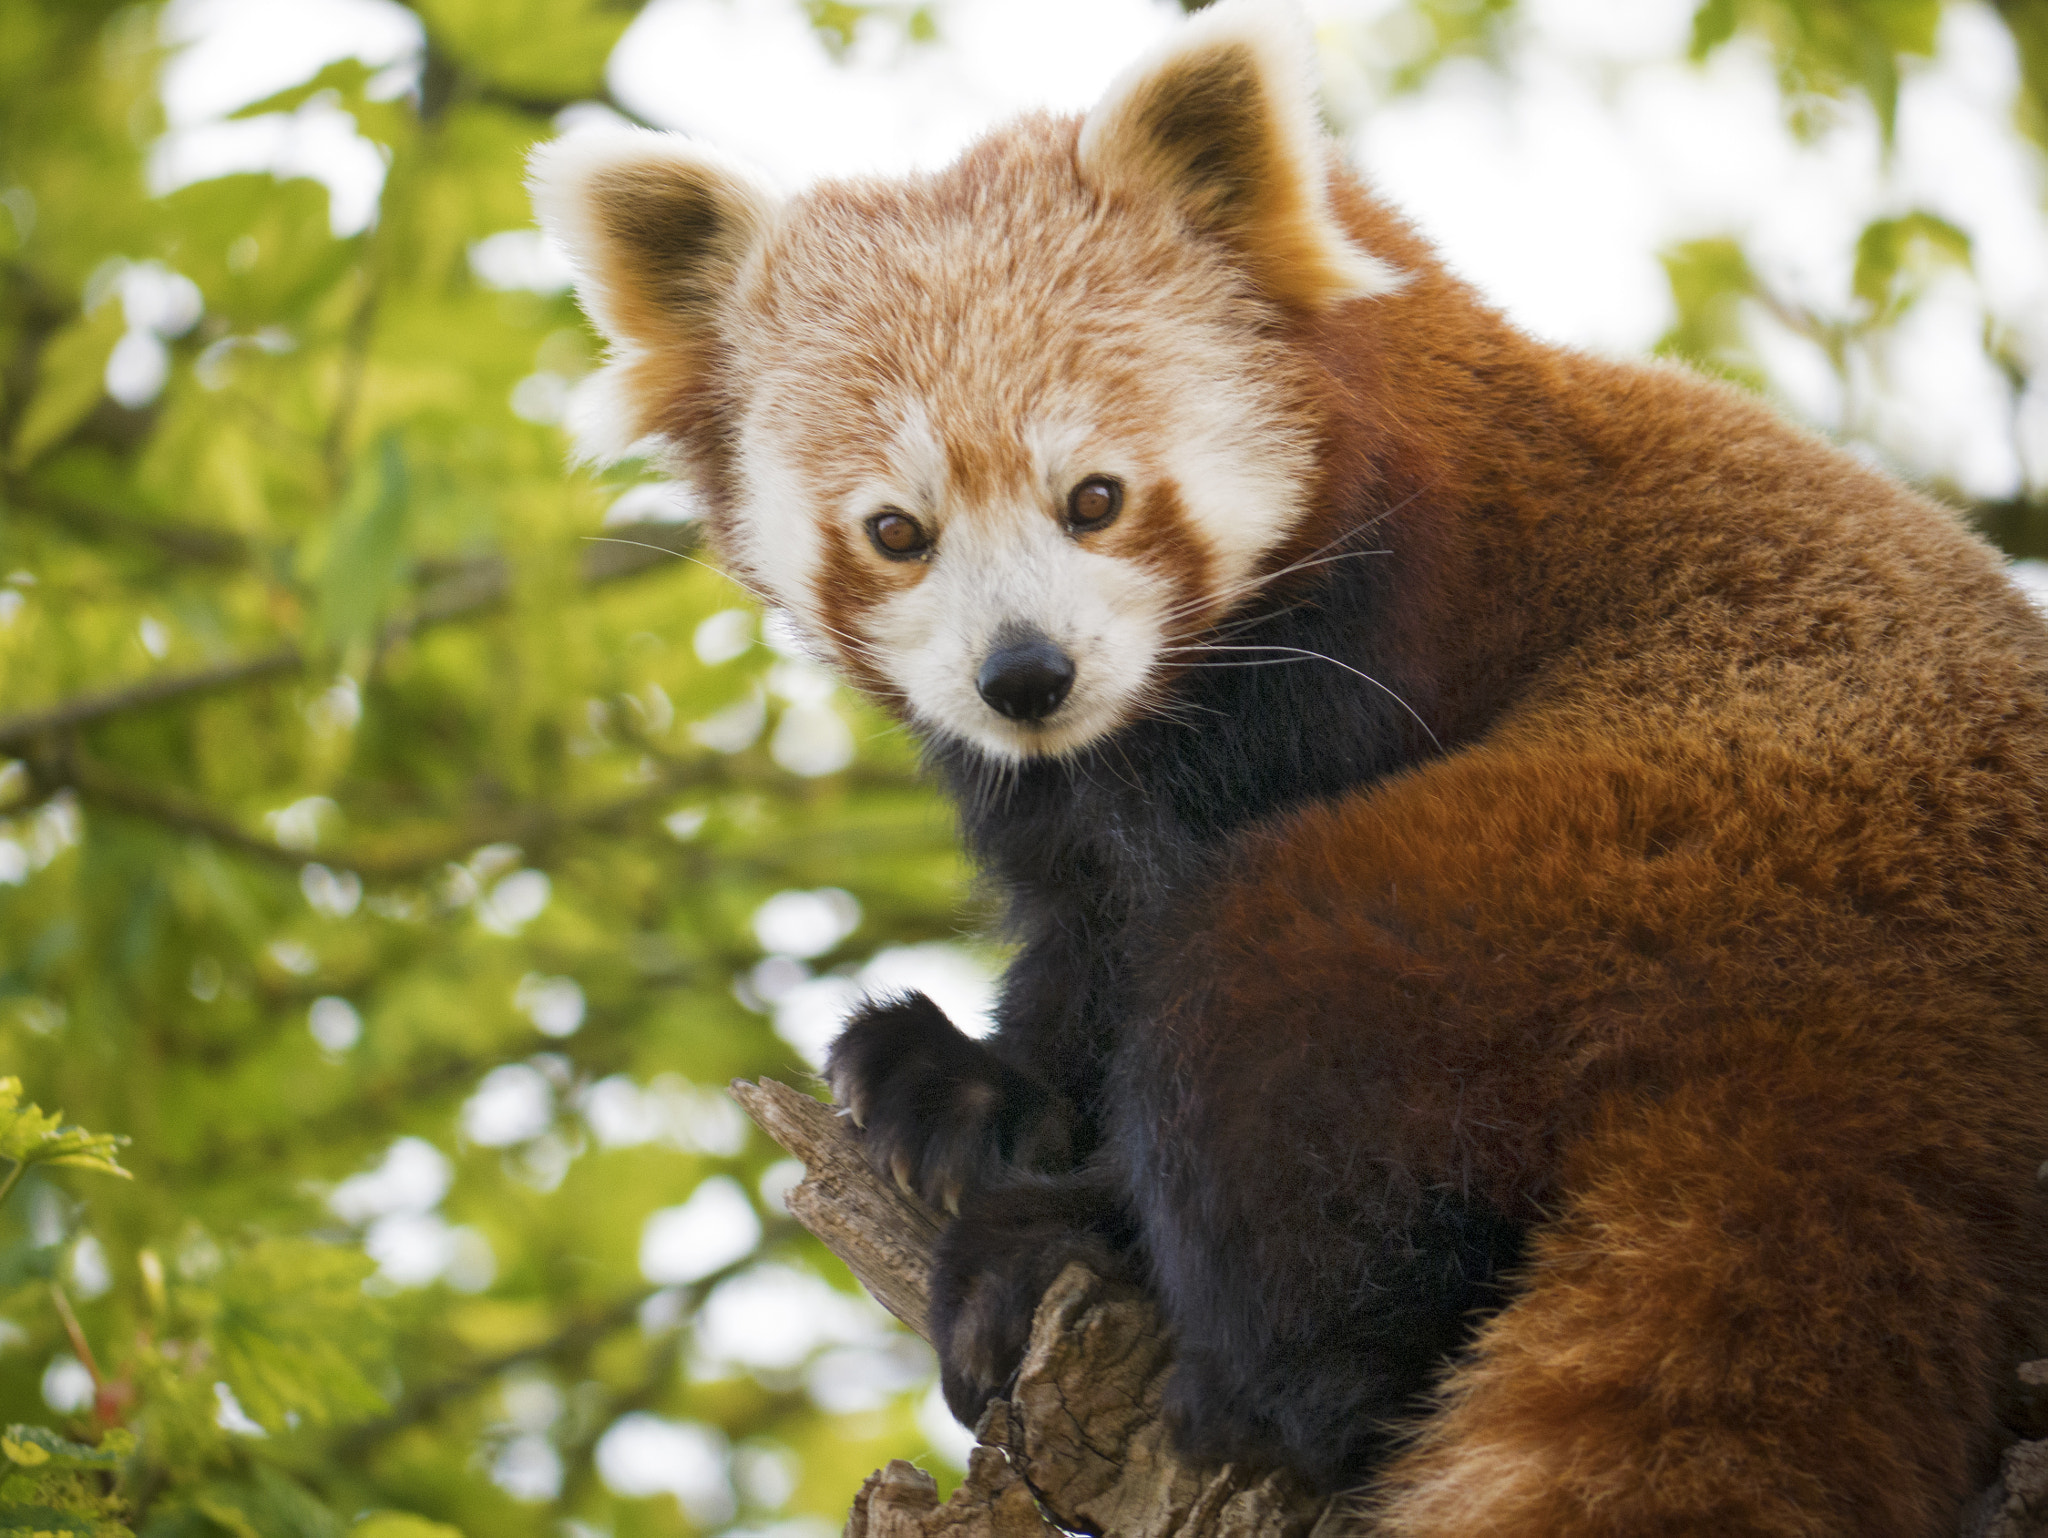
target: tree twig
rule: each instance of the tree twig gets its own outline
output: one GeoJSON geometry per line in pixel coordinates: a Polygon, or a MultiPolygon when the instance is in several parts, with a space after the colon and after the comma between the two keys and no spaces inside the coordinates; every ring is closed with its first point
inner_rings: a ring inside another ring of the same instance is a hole
{"type": "Polygon", "coordinates": [[[60,1283],[53,1281],[49,1285],[49,1291],[72,1349],[92,1379],[96,1393],[105,1391],[105,1380],[80,1322],[60,1283]]]}
{"type": "MultiPolygon", "coordinates": [[[[932,1477],[900,1459],[871,1477],[855,1499],[846,1538],[1043,1538],[1062,1533],[1113,1535],[1120,1538],[1334,1538],[1340,1523],[1284,1473],[1190,1465],[1175,1449],[1159,1412],[1172,1350],[1153,1303],[1135,1289],[1104,1282],[1071,1265],[1041,1301],[1029,1350],[1006,1399],[992,1403],[980,1424],[966,1482],[942,1505],[932,1477]]],[[[806,1164],[806,1176],[786,1198],[792,1215],[842,1258],[883,1305],[921,1335],[927,1332],[929,1258],[944,1220],[873,1171],[851,1127],[828,1106],[781,1083],[734,1083],[732,1094],[770,1137],[806,1164]]]]}
{"type": "MultiPolygon", "coordinates": [[[[581,1359],[608,1335],[633,1320],[651,1297],[665,1288],[648,1287],[623,1296],[598,1310],[574,1320],[546,1339],[480,1359],[441,1380],[408,1391],[383,1417],[347,1428],[334,1439],[334,1456],[345,1465],[360,1459],[370,1448],[407,1427],[432,1417],[445,1405],[483,1388],[510,1369],[533,1362],[581,1359]]],[[[752,1252],[688,1285],[678,1317],[687,1319],[710,1290],[756,1261],[752,1252]]],[[[762,1235],[765,1246],[794,1233],[793,1225],[770,1224],[762,1235]]]]}
{"type": "Polygon", "coordinates": [[[431,873],[489,843],[515,843],[529,850],[568,831],[615,826],[657,809],[684,788],[702,784],[716,774],[710,766],[679,764],[630,796],[565,810],[542,803],[468,825],[450,839],[444,833],[425,846],[407,846],[396,841],[330,849],[289,849],[218,813],[200,802],[133,782],[75,752],[37,767],[40,780],[72,787],[87,804],[151,821],[172,831],[196,835],[256,857],[297,870],[311,860],[380,880],[401,880],[431,873]]]}
{"type": "MultiPolygon", "coordinates": [[[[76,697],[47,707],[0,718],[0,752],[24,753],[36,743],[110,717],[205,695],[262,679],[298,673],[315,660],[297,644],[286,644],[271,650],[184,673],[171,674],[76,697]]],[[[477,615],[504,601],[511,591],[511,569],[501,557],[487,557],[465,566],[427,588],[411,611],[385,625],[379,644],[380,651],[433,626],[477,615]]],[[[644,523],[616,528],[613,538],[589,546],[580,560],[585,585],[598,586],[636,575],[691,553],[700,541],[694,524],[644,523]]]]}
{"type": "Polygon", "coordinates": [[[929,1260],[945,1219],[918,1199],[880,1181],[833,1108],[786,1085],[766,1079],[758,1085],[736,1080],[730,1092],[769,1137],[805,1164],[805,1178],[785,1197],[792,1216],[845,1262],[875,1299],[918,1335],[929,1339],[929,1260]]]}
{"type": "Polygon", "coordinates": [[[70,495],[34,486],[19,477],[7,477],[0,485],[11,508],[46,518],[92,539],[146,545],[162,558],[205,567],[235,567],[247,564],[251,555],[250,543],[237,533],[190,523],[168,522],[139,518],[102,507],[70,495]]]}

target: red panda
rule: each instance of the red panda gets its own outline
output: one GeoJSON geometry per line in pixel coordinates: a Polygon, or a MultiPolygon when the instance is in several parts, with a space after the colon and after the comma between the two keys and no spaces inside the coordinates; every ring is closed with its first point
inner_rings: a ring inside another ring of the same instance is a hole
{"type": "Polygon", "coordinates": [[[722,557],[921,737],[1018,942],[991,1037],[971,1041],[920,996],[866,1004],[833,1048],[827,1075],[881,1169],[955,1213],[934,1269],[935,1326],[949,1402],[970,1421],[1014,1370],[1039,1290],[1074,1256],[1147,1282],[1178,1335],[1169,1413],[1193,1454],[1289,1465],[1392,1535],[1942,1534],[1997,1448],[2010,1364],[2041,1343],[2048,1256],[2048,684],[2048,630],[1958,519],[1731,390],[1670,367],[1609,362],[1531,340],[1483,303],[1342,164],[1316,128],[1301,19],[1262,0],[1223,0],[1122,76],[1085,117],[1024,117],[933,174],[827,182],[788,199],[702,143],[646,132],[563,139],[534,155],[535,198],[611,351],[585,433],[600,456],[644,444],[698,486],[722,557]]]}

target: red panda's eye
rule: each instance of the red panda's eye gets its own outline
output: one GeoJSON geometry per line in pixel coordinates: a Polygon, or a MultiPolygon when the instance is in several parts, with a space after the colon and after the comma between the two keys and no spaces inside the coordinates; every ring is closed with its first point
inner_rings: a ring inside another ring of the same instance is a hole
{"type": "Polygon", "coordinates": [[[1067,506],[1069,526],[1077,530],[1095,529],[1106,525],[1118,515],[1123,503],[1123,486],[1114,477],[1092,476],[1077,484],[1069,496],[1067,506]]]}
{"type": "Polygon", "coordinates": [[[916,520],[895,509],[889,509],[869,519],[866,524],[871,538],[880,552],[888,558],[901,560],[916,558],[927,554],[932,546],[931,538],[916,520]]]}

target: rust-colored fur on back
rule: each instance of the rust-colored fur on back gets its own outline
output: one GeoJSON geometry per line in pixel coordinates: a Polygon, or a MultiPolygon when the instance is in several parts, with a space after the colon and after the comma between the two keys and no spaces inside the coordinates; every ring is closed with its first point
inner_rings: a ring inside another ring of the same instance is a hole
{"type": "Polygon", "coordinates": [[[1024,119],[934,175],[827,185],[781,203],[729,162],[679,140],[547,153],[535,173],[616,352],[621,414],[599,443],[649,433],[704,492],[727,558],[924,736],[1020,942],[992,1038],[969,1042],[925,999],[874,1001],[835,1046],[828,1074],[883,1169],[955,1211],[933,1280],[948,1400],[970,1419],[1013,1368],[1038,1291],[1070,1255],[1144,1277],[1180,1333],[1171,1408],[1185,1445],[1211,1456],[1286,1462],[1352,1500],[1360,1529],[1412,1538],[1945,1534],[1998,1447],[2013,1362],[2041,1348],[2048,1313],[2048,751],[2048,631],[1958,519],[1733,391],[1670,368],[1609,363],[1531,341],[1482,303],[1316,137],[1285,15],[1254,0],[1223,0],[1081,120],[1024,119]]]}
{"type": "Polygon", "coordinates": [[[1291,549],[1321,546],[1363,500],[1402,505],[1383,538],[1415,548],[1398,624],[1425,715],[1472,745],[1358,798],[1309,808],[1246,838],[1236,874],[1161,968],[1169,1006],[1155,1030],[1203,1054],[1177,1071],[1313,1129],[1372,1109],[1375,1156],[1542,1217],[1515,1303],[1484,1328],[1416,1444],[1371,1503],[1385,1533],[1934,1533],[1952,1530],[1958,1501],[1984,1473],[2014,1361],[2039,1345],[2048,1285],[2048,1222],[2034,1168],[2048,1144],[2048,804],[2048,651],[2038,617],[1956,519],[1730,391],[1672,369],[1608,364],[1534,343],[1475,302],[1347,179],[1340,205],[1358,240],[1416,275],[1399,294],[1299,327],[1295,344],[1321,366],[1326,483],[1291,549]],[[1370,1046],[1332,1040],[1335,1002],[1345,1018],[1374,1021],[1370,1046]],[[1284,1041],[1287,1084],[1241,1094],[1284,1041]]]}

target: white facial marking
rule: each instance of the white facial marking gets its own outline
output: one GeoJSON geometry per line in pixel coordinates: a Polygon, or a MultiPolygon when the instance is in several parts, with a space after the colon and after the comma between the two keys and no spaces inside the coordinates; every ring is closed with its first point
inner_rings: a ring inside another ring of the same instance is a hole
{"type": "Polygon", "coordinates": [[[1196,379],[1178,393],[1165,464],[1181,492],[1184,510],[1207,544],[1213,567],[1212,586],[1218,594],[1235,593],[1249,580],[1259,560],[1293,530],[1305,511],[1304,471],[1313,449],[1304,432],[1270,423],[1248,443],[1244,425],[1245,403],[1236,381],[1196,379]]]}
{"type": "Polygon", "coordinates": [[[1007,760],[1071,751],[1128,720],[1163,638],[1163,616],[1171,597],[1166,585],[1140,566],[1089,550],[1033,506],[1001,519],[958,519],[946,525],[936,556],[916,586],[884,602],[871,617],[867,628],[922,725],[967,740],[994,757],[1007,760]],[[1021,630],[1039,632],[1066,653],[1076,668],[1075,680],[1061,707],[1041,723],[1016,722],[1000,716],[978,695],[977,672],[1002,635],[1021,630]]]}
{"type": "Polygon", "coordinates": [[[1084,452],[1095,435],[1086,421],[1078,417],[1049,418],[1041,416],[1032,419],[1024,425],[1022,435],[1030,460],[1034,484],[1042,487],[1052,506],[1062,503],[1073,481],[1088,473],[1116,473],[1112,466],[1089,464],[1083,469],[1084,452]]]}
{"type": "Polygon", "coordinates": [[[949,471],[945,449],[922,402],[912,401],[903,406],[900,426],[890,443],[889,456],[891,481],[902,490],[895,496],[879,494],[872,504],[857,512],[856,517],[865,518],[885,505],[896,505],[913,514],[938,508],[944,499],[949,471]]]}
{"type": "Polygon", "coordinates": [[[773,429],[773,412],[755,409],[742,422],[736,457],[736,478],[741,500],[735,521],[739,560],[760,578],[768,591],[760,596],[813,622],[812,585],[822,556],[816,519],[816,496],[798,468],[799,461],[779,443],[773,429]]]}
{"type": "Polygon", "coordinates": [[[880,414],[891,424],[880,458],[829,508],[804,482],[794,444],[779,441],[775,411],[750,415],[741,444],[745,557],[770,588],[830,649],[865,661],[900,691],[920,729],[965,741],[1003,761],[1071,752],[1123,726],[1146,708],[1165,646],[1195,628],[1188,593],[1128,553],[1130,541],[1076,537],[1063,526],[1064,502],[1075,484],[1091,475],[1114,475],[1127,487],[1126,517],[1144,517],[1145,491],[1162,477],[1173,482],[1185,519],[1180,535],[1202,541],[1210,580],[1193,607],[1216,607],[1250,586],[1258,562],[1302,516],[1307,444],[1246,401],[1239,380],[1197,378],[1171,394],[1169,411],[1141,415],[1148,438],[1132,444],[1082,409],[1048,408],[1017,424],[1026,479],[993,505],[961,505],[950,484],[945,446],[926,402],[909,400],[880,414]],[[831,582],[821,525],[839,526],[859,561],[876,561],[864,524],[887,507],[918,518],[936,544],[911,581],[890,573],[891,593],[864,611],[856,635],[835,634],[820,611],[816,581],[831,582]],[[1060,648],[1075,666],[1075,680],[1058,709],[1038,723],[1007,719],[979,695],[977,675],[992,649],[1018,631],[1042,635],[1060,648]]]}

